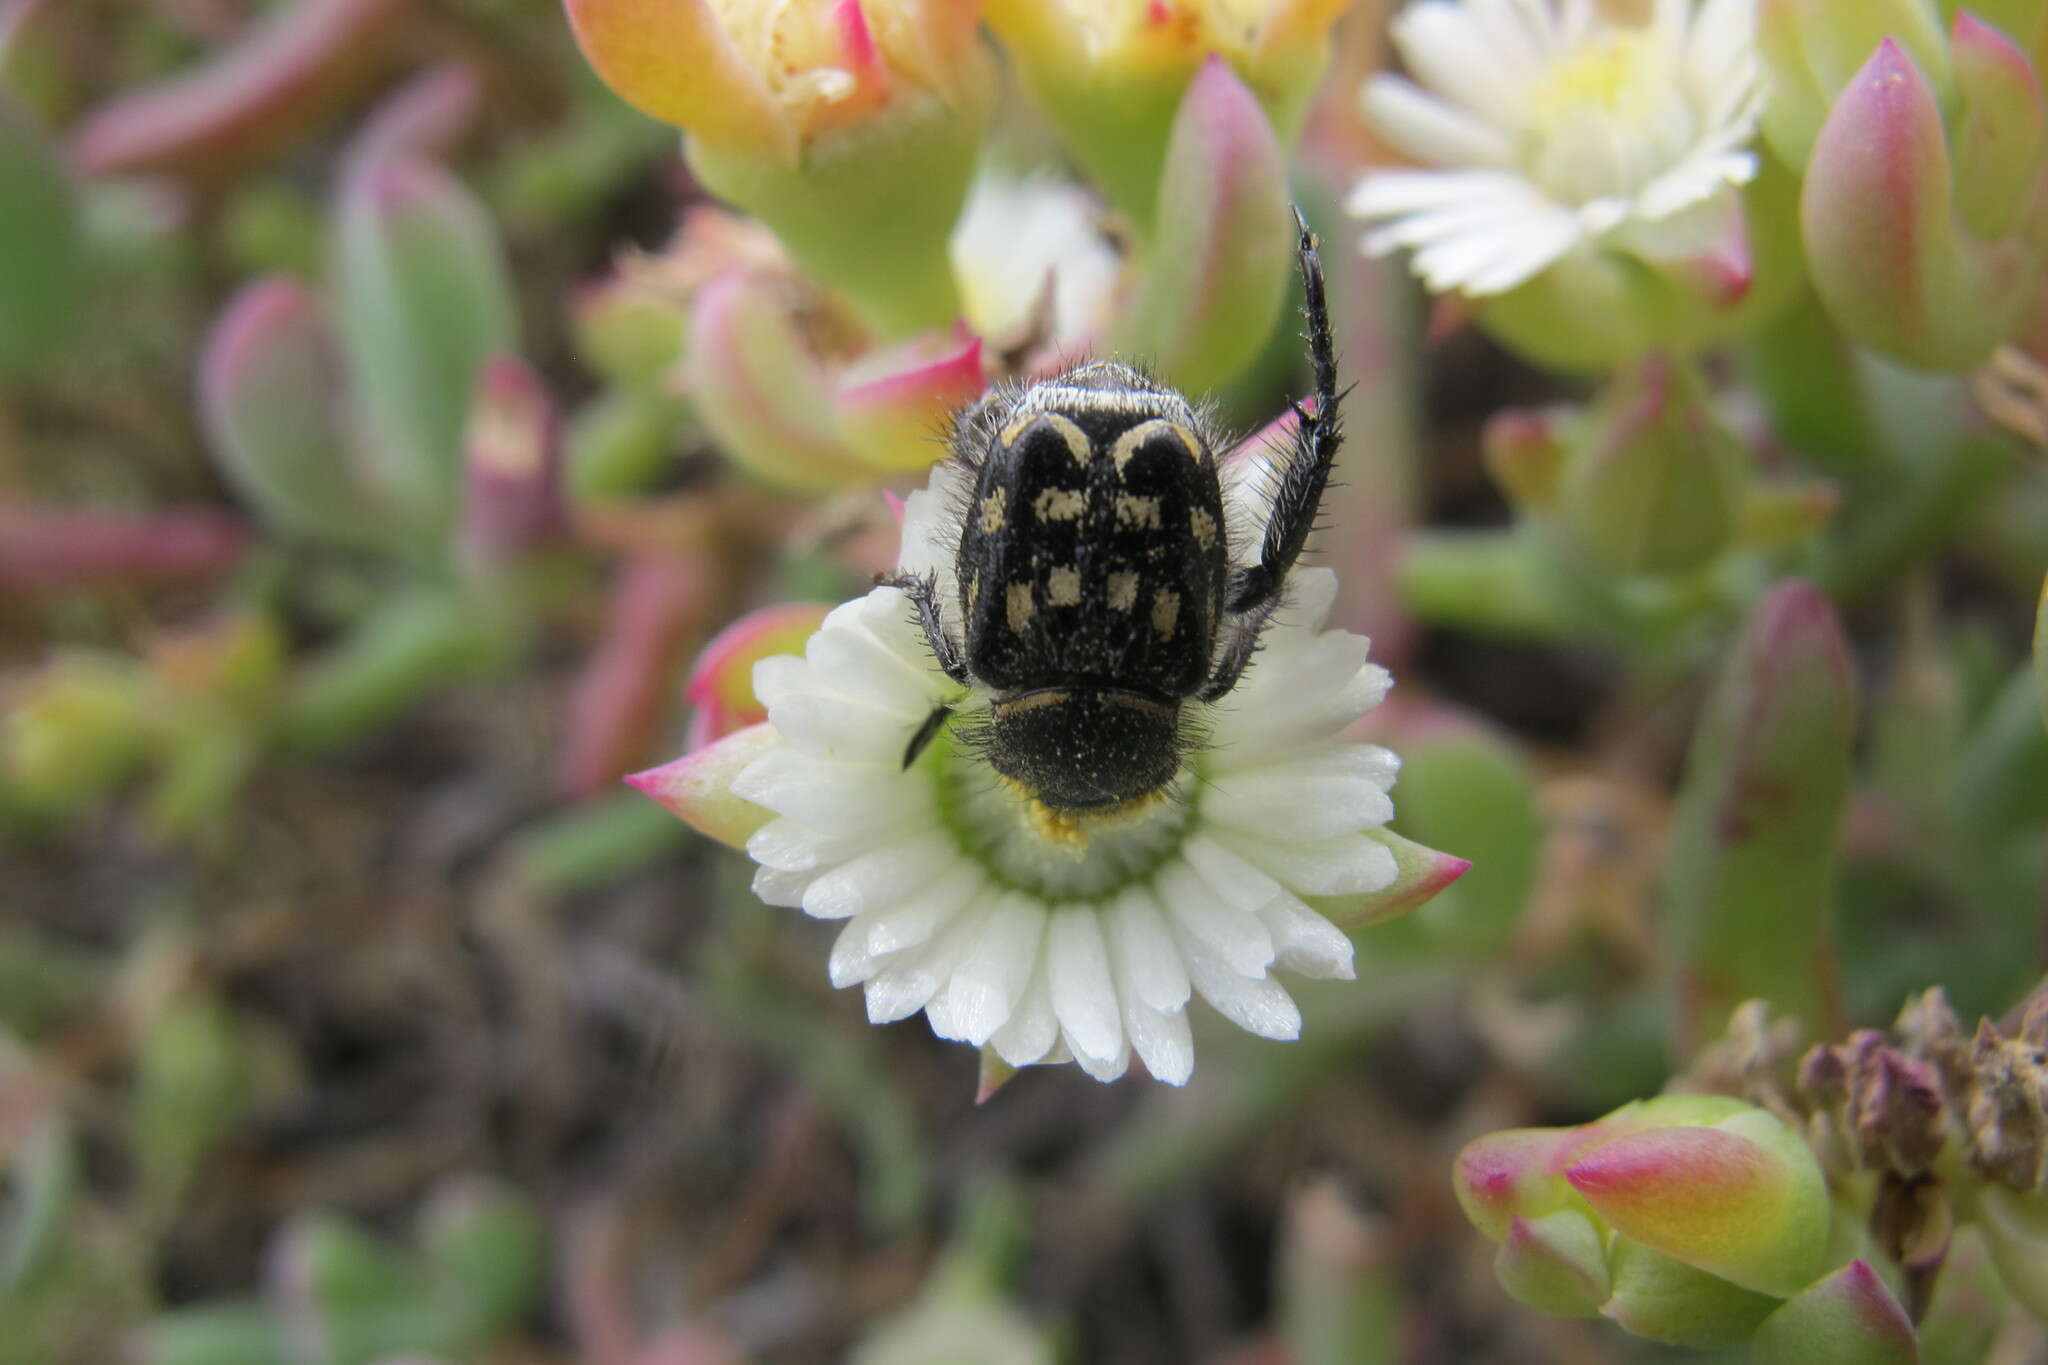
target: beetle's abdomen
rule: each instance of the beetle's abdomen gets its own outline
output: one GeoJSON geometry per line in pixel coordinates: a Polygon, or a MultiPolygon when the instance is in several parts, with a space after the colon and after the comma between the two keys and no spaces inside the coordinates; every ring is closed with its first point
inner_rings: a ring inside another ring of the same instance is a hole
{"type": "Polygon", "coordinates": [[[1181,755],[1178,727],[1179,704],[1119,688],[1074,686],[1041,688],[996,702],[991,711],[984,745],[989,764],[1043,806],[1056,811],[1100,812],[1141,800],[1164,789],[1178,771],[1181,755]]]}
{"type": "Polygon", "coordinates": [[[1106,405],[1021,412],[998,434],[985,456],[961,540],[958,565],[968,662],[978,678],[1001,690],[1090,681],[1176,699],[1198,690],[1209,669],[1225,572],[1222,506],[1214,457],[1187,421],[1106,405]]]}

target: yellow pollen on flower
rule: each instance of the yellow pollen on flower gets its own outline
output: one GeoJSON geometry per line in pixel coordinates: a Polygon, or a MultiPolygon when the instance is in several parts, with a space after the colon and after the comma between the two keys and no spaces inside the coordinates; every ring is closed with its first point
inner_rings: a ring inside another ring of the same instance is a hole
{"type": "Polygon", "coordinates": [[[1657,96],[1649,78],[1661,65],[1651,59],[1651,43],[1641,34],[1616,30],[1596,36],[1551,69],[1543,80],[1529,89],[1526,103],[1532,123],[1540,127],[1554,125],[1590,109],[1623,119],[1657,96]]]}
{"type": "Polygon", "coordinates": [[[1044,844],[1077,859],[1085,855],[1094,834],[1135,823],[1151,815],[1169,800],[1169,789],[1162,788],[1125,802],[1098,810],[1076,810],[1055,808],[1038,801],[1026,787],[1008,778],[999,778],[999,782],[1022,806],[1026,824],[1044,844]]]}

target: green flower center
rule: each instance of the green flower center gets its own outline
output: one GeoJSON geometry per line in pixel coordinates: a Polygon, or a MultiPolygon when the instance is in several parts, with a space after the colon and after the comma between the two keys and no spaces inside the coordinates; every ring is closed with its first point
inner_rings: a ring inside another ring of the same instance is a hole
{"type": "Polygon", "coordinates": [[[1200,776],[1191,766],[1183,769],[1162,800],[1135,814],[1110,818],[1087,828],[1086,842],[1077,846],[1047,838],[1034,823],[1029,802],[983,761],[947,733],[940,734],[920,757],[916,767],[934,783],[941,821],[955,837],[963,853],[983,866],[992,881],[1050,904],[1103,902],[1148,879],[1180,850],[1199,813],[1200,776]]]}

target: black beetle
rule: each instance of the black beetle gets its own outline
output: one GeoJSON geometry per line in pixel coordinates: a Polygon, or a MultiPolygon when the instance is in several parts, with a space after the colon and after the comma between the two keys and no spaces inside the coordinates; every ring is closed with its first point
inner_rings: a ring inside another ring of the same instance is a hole
{"type": "MultiPolygon", "coordinates": [[[[986,718],[969,737],[996,772],[1020,788],[1055,825],[1143,805],[1167,790],[1194,739],[1183,703],[1221,699],[1242,676],[1314,522],[1340,441],[1334,348],[1316,240],[1297,209],[1298,247],[1315,394],[1313,409],[1297,403],[1293,446],[1281,463],[1255,563],[1233,567],[1211,420],[1179,393],[1119,361],[1094,361],[1031,385],[1001,385],[959,417],[950,438],[951,455],[971,476],[972,497],[957,511],[960,640],[951,633],[934,577],[898,576],[939,665],[955,682],[995,693],[986,718]]],[[[906,768],[946,723],[951,710],[940,709],[910,738],[906,768]]]]}

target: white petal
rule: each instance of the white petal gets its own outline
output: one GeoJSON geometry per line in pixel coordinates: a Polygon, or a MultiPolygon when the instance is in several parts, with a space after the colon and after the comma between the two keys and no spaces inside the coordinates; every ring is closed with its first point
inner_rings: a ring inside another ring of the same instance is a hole
{"type": "Polygon", "coordinates": [[[1177,1010],[1188,1000],[1191,988],[1178,947],[1153,896],[1140,886],[1127,889],[1104,913],[1105,932],[1114,941],[1118,960],[1129,974],[1138,998],[1159,1011],[1177,1010]]]}
{"type": "Polygon", "coordinates": [[[1145,1002],[1136,966],[1119,935],[1111,926],[1106,936],[1114,975],[1122,1007],[1122,1017],[1128,1041],[1154,1077],[1172,1085],[1183,1085],[1191,1074],[1193,1063],[1192,1037],[1182,1008],[1161,1009],[1145,1002]]]}
{"type": "Polygon", "coordinates": [[[754,674],[755,689],[777,731],[795,749],[812,757],[836,761],[900,762],[905,745],[930,712],[927,706],[906,704],[885,707],[833,689],[827,681],[819,679],[806,660],[782,654],[758,661],[754,674]]]}
{"type": "Polygon", "coordinates": [[[1160,1011],[1134,998],[1125,1001],[1125,1025],[1132,1047],[1155,1079],[1173,1086],[1183,1086],[1191,1076],[1194,1063],[1194,1050],[1190,1025],[1183,1010],[1160,1011]]]}
{"type": "Polygon", "coordinates": [[[989,1041],[999,1056],[1011,1066],[1025,1066],[1045,1060],[1058,1036],[1058,1022],[1052,1003],[1045,954],[1041,951],[1025,990],[1007,1020],[989,1041]]]}
{"type": "Polygon", "coordinates": [[[745,849],[760,865],[793,872],[807,872],[816,875],[884,842],[895,842],[929,824],[926,820],[899,822],[895,829],[876,829],[864,826],[824,833],[786,817],[778,817],[750,836],[745,849]]]}
{"type": "Polygon", "coordinates": [[[900,533],[898,565],[900,571],[914,575],[920,574],[935,566],[937,560],[943,557],[939,544],[937,517],[942,505],[928,488],[911,492],[905,498],[900,533]]]}
{"type": "Polygon", "coordinates": [[[1687,41],[1686,62],[1689,74],[1700,88],[1713,89],[1741,75],[1745,63],[1753,57],[1755,34],[1754,17],[1756,0],[1704,0],[1696,12],[1687,41]]]}
{"type": "Polygon", "coordinates": [[[1435,292],[1459,291],[1475,297],[1504,292],[1528,280],[1565,256],[1592,231],[1580,215],[1532,203],[1490,212],[1485,219],[1453,218],[1450,214],[1406,219],[1388,231],[1404,235],[1417,249],[1411,266],[1435,292]]]}
{"type": "Polygon", "coordinates": [[[1488,170],[1459,171],[1378,171],[1367,174],[1347,200],[1347,212],[1369,220],[1391,220],[1388,226],[1364,238],[1367,254],[1383,254],[1402,247],[1416,248],[1415,269],[1437,290],[1461,289],[1471,294],[1501,292],[1527,279],[1567,253],[1586,232],[1577,217],[1518,175],[1488,170]]]}
{"type": "Polygon", "coordinates": [[[1553,54],[1558,42],[1556,17],[1547,0],[1468,0],[1468,8],[1476,25],[1483,31],[1487,45],[1527,76],[1536,76],[1553,54]]]}
{"type": "Polygon", "coordinates": [[[1501,52],[1489,40],[1489,36],[1461,6],[1436,0],[1425,0],[1404,9],[1392,22],[1391,33],[1406,65],[1421,84],[1444,95],[1504,128],[1516,127],[1522,114],[1521,103],[1529,72],[1516,66],[1515,55],[1501,52]]]}
{"type": "MultiPolygon", "coordinates": [[[[1247,675],[1249,692],[1265,700],[1327,696],[1343,690],[1368,665],[1370,642],[1365,637],[1342,631],[1329,631],[1312,635],[1305,632],[1286,632],[1274,644],[1285,666],[1247,675]]],[[[1272,718],[1262,711],[1254,720],[1271,722],[1272,718]]]]}
{"type": "Polygon", "coordinates": [[[1386,790],[1392,779],[1393,756],[1377,746],[1343,745],[1325,754],[1215,776],[1203,796],[1203,815],[1220,824],[1275,838],[1324,838],[1382,825],[1392,818],[1393,806],[1386,790]]]}
{"type": "Polygon", "coordinates": [[[777,732],[796,750],[822,758],[864,761],[882,766],[893,762],[899,767],[908,744],[930,712],[878,708],[835,693],[808,692],[787,695],[781,703],[770,707],[769,716],[777,732]]]}
{"type": "Polygon", "coordinates": [[[1697,151],[1734,151],[1754,142],[1761,115],[1769,100],[1770,90],[1760,58],[1753,52],[1746,55],[1728,75],[1701,82],[1696,74],[1694,80],[1702,89],[1697,101],[1703,106],[1706,131],[1698,140],[1697,151]]]}
{"type": "Polygon", "coordinates": [[[1668,45],[1675,45],[1685,34],[1686,20],[1693,6],[1693,0],[1653,0],[1650,22],[1646,28],[1656,41],[1668,45]]]}
{"type": "MultiPolygon", "coordinates": [[[[834,689],[864,702],[901,711],[929,712],[938,693],[931,673],[897,653],[862,625],[845,623],[835,628],[829,617],[824,627],[812,635],[807,643],[805,657],[817,678],[829,679],[834,689]]],[[[907,613],[910,609],[906,599],[900,606],[907,613]]],[[[848,605],[864,607],[865,600],[848,605]]]]}
{"type": "Polygon", "coordinates": [[[954,916],[929,943],[895,961],[866,983],[865,1000],[870,1022],[880,1024],[905,1018],[925,1007],[949,977],[954,967],[970,947],[996,896],[991,892],[954,916]]]}
{"type": "Polygon", "coordinates": [[[752,675],[753,690],[763,707],[770,708],[790,695],[811,690],[816,684],[810,666],[802,656],[790,654],[772,656],[756,661],[752,675]]]}
{"type": "Polygon", "coordinates": [[[1064,1034],[1077,1058],[1100,1063],[1113,1058],[1123,1049],[1118,1001],[1097,912],[1083,907],[1063,907],[1051,912],[1047,938],[1047,959],[1052,1003],[1064,1034]]]}
{"type": "MultiPolygon", "coordinates": [[[[1526,230],[1511,242],[1498,244],[1485,264],[1472,263],[1461,270],[1458,282],[1444,288],[1456,288],[1475,298],[1505,293],[1529,281],[1569,254],[1586,236],[1568,214],[1546,214],[1528,224],[1526,230]]],[[[1428,275],[1430,266],[1418,258],[1418,268],[1428,275]]]]}
{"type": "Polygon", "coordinates": [[[1385,670],[1368,662],[1369,640],[1334,630],[1297,644],[1289,640],[1255,663],[1233,691],[1214,706],[1211,723],[1211,758],[1216,773],[1262,765],[1276,752],[1305,741],[1320,744],[1381,702],[1392,682],[1385,670]]]}
{"type": "Polygon", "coordinates": [[[1074,1045],[1074,1040],[1070,1034],[1062,1034],[1072,1054],[1072,1060],[1087,1074],[1099,1082],[1108,1083],[1118,1079],[1127,1071],[1131,1052],[1128,1042],[1123,1041],[1119,1032],[1119,1045],[1111,1056],[1104,1058],[1094,1057],[1074,1045]]]}
{"type": "Polygon", "coordinates": [[[955,969],[943,993],[943,1007],[934,1002],[934,1027],[941,1035],[981,1046],[1003,1026],[1021,997],[1036,966],[1047,917],[1044,905],[1020,894],[1011,892],[997,904],[966,956],[955,969]],[[947,1027],[937,1028],[943,1013],[947,1027]]]}
{"type": "Polygon", "coordinates": [[[930,885],[898,903],[867,912],[859,918],[869,925],[867,951],[880,958],[928,942],[943,924],[960,911],[984,882],[983,871],[967,858],[956,859],[953,867],[930,885]]]}
{"type": "Polygon", "coordinates": [[[883,968],[887,955],[876,955],[868,946],[873,916],[861,915],[847,921],[836,937],[828,962],[828,976],[834,988],[840,989],[863,983],[883,968]]]}
{"type": "Polygon", "coordinates": [[[1501,205],[1535,194],[1533,189],[1517,175],[1487,170],[1450,171],[1377,169],[1368,172],[1348,195],[1345,207],[1349,215],[1368,220],[1395,218],[1410,214],[1456,208],[1467,208],[1483,220],[1499,210],[1501,205]]]}
{"type": "MultiPolygon", "coordinates": [[[[938,668],[922,630],[916,623],[914,610],[906,593],[894,587],[879,587],[857,601],[858,610],[857,621],[874,643],[887,651],[921,678],[923,693],[928,699],[951,694],[957,688],[938,668]]],[[[956,599],[942,595],[941,600],[949,602],[956,599]]]]}
{"type": "Polygon", "coordinates": [[[1340,584],[1334,571],[1321,566],[1296,567],[1289,577],[1285,600],[1274,616],[1272,628],[1277,641],[1287,641],[1298,637],[1303,644],[1323,632],[1335,603],[1340,584]]]}
{"type": "Polygon", "coordinates": [[[926,487],[911,493],[905,500],[898,564],[901,572],[921,576],[929,572],[938,575],[944,588],[953,577],[953,556],[946,531],[957,514],[955,510],[966,497],[972,476],[965,467],[948,460],[935,466],[926,487]]]}
{"type": "Polygon", "coordinates": [[[1260,908],[1259,916],[1272,935],[1276,948],[1275,966],[1308,978],[1344,980],[1355,979],[1354,944],[1344,932],[1290,893],[1283,892],[1260,908]]]}
{"type": "Polygon", "coordinates": [[[1283,890],[1275,880],[1219,844],[1206,834],[1196,833],[1183,843],[1182,856],[1203,881],[1225,900],[1247,913],[1254,913],[1283,890]]]}
{"type": "Polygon", "coordinates": [[[800,907],[804,891],[817,874],[807,871],[791,871],[762,866],[756,868],[751,884],[754,894],[767,905],[791,908],[800,907]]]}
{"type": "Polygon", "coordinates": [[[1190,976],[1197,991],[1230,1022],[1259,1036],[1287,1042],[1299,1036],[1301,1021],[1299,1011],[1286,991],[1272,978],[1253,979],[1235,973],[1198,944],[1183,937],[1182,943],[1190,976]]]}
{"type": "Polygon", "coordinates": [[[1612,244],[1653,262],[1687,262],[1712,253],[1728,254],[1743,248],[1745,228],[1739,200],[1732,192],[1712,195],[1709,200],[1673,214],[1655,219],[1637,218],[1615,235],[1612,244]]]}
{"type": "Polygon", "coordinates": [[[1753,152],[1735,152],[1688,159],[1658,178],[1643,190],[1637,201],[1638,213],[1649,219],[1667,218],[1711,201],[1730,187],[1753,178],[1757,164],[1753,152]]]}
{"type": "Polygon", "coordinates": [[[1474,166],[1505,168],[1513,162],[1514,148],[1500,128],[1459,107],[1430,96],[1406,80],[1388,75],[1376,75],[1365,84],[1363,100],[1365,114],[1384,138],[1408,156],[1423,163],[1441,167],[1474,166]]]}
{"type": "Polygon", "coordinates": [[[848,814],[868,816],[881,809],[929,810],[931,803],[929,783],[893,771],[885,764],[836,762],[777,747],[747,765],[734,779],[733,792],[737,796],[820,829],[845,825],[848,814]]]}
{"type": "Polygon", "coordinates": [[[1597,16],[1596,6],[1597,0],[1563,0],[1555,28],[1557,35],[1556,51],[1575,47],[1582,42],[1592,27],[1597,16]]]}
{"type": "Polygon", "coordinates": [[[1300,896],[1345,896],[1377,892],[1391,885],[1399,873],[1392,852],[1383,844],[1359,832],[1317,840],[1283,840],[1261,835],[1255,836],[1219,827],[1214,832],[1217,840],[1300,896]]]}
{"type": "Polygon", "coordinates": [[[1352,974],[1353,949],[1349,938],[1269,875],[1209,837],[1198,835],[1187,840],[1182,855],[1217,892],[1258,918],[1272,939],[1275,965],[1318,979],[1349,979],[1352,974]]]}
{"type": "Polygon", "coordinates": [[[950,831],[937,828],[904,841],[867,852],[815,878],[804,893],[802,908],[816,918],[845,918],[900,902],[952,869],[958,860],[957,845],[950,831]]]}
{"type": "Polygon", "coordinates": [[[1271,936],[1255,915],[1232,904],[1216,893],[1185,861],[1173,860],[1164,865],[1155,876],[1154,888],[1178,937],[1200,943],[1235,971],[1248,976],[1262,976],[1275,957],[1271,936]]]}

